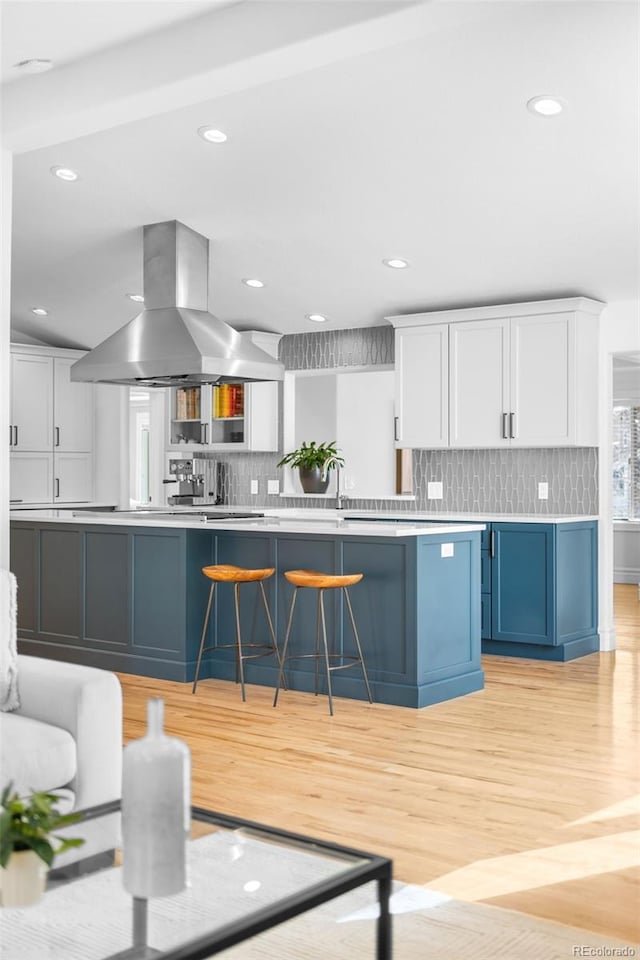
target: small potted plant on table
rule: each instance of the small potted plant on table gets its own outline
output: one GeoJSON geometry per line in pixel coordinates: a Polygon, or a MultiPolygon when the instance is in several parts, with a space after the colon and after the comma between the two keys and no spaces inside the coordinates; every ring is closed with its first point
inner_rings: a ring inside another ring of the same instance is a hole
{"type": "Polygon", "coordinates": [[[288,466],[298,469],[301,485],[305,493],[325,493],[329,483],[328,470],[344,465],[344,459],[339,455],[335,441],[318,443],[311,441],[308,445],[304,440],[299,448],[288,453],[281,459],[277,466],[288,466]]]}
{"type": "Polygon", "coordinates": [[[61,815],[55,808],[58,796],[45,792],[34,792],[26,798],[21,798],[10,783],[3,791],[0,800],[0,896],[3,907],[27,906],[38,901],[44,892],[47,869],[51,866],[55,856],[70,848],[79,846],[85,842],[82,838],[66,838],[55,836],[51,832],[75,822],[80,818],[77,814],[61,815]],[[59,840],[61,845],[54,849],[52,840],[59,840]]]}

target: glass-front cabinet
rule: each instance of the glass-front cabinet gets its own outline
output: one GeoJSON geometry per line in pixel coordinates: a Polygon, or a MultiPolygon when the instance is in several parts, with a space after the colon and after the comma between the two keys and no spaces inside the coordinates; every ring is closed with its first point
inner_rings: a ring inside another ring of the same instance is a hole
{"type": "MultiPolygon", "coordinates": [[[[191,450],[278,451],[278,406],[279,384],[272,381],[205,384],[197,386],[167,388],[167,450],[186,452],[191,450]]],[[[242,335],[273,357],[277,357],[280,335],[247,330],[242,335]]]]}
{"type": "Polygon", "coordinates": [[[171,388],[170,393],[170,446],[193,445],[203,446],[234,445],[246,446],[248,441],[247,430],[246,401],[253,385],[241,383],[226,383],[221,385],[206,385],[182,388],[171,388]]]}

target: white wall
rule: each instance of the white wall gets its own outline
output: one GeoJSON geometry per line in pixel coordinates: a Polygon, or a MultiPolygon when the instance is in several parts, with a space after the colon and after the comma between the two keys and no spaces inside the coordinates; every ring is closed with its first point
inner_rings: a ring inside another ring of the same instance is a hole
{"type": "Polygon", "coordinates": [[[600,366],[599,373],[600,391],[599,508],[600,519],[599,540],[599,629],[601,650],[615,649],[613,594],[614,547],[612,499],[612,418],[611,414],[613,398],[612,375],[612,353],[640,351],[640,299],[610,302],[602,312],[600,326],[600,366]]]}
{"type": "Polygon", "coordinates": [[[12,164],[12,154],[3,148],[0,154],[0,439],[0,568],[9,569],[9,449],[6,441],[9,424],[10,339],[10,292],[11,258],[12,164]]]}
{"type": "Polygon", "coordinates": [[[640,584],[640,522],[614,521],[614,583],[631,583],[640,584]]]}

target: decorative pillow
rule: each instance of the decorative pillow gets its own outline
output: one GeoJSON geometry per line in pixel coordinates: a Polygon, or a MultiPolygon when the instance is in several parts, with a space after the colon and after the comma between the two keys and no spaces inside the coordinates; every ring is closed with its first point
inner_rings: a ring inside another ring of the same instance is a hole
{"type": "Polygon", "coordinates": [[[17,659],[17,585],[15,576],[10,572],[0,568],[0,711],[10,711],[16,709],[19,705],[18,688],[17,659]]]}

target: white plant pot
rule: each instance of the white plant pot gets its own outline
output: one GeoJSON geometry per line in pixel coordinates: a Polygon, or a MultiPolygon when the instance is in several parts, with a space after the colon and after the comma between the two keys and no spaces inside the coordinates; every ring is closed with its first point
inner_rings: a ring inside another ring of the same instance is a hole
{"type": "Polygon", "coordinates": [[[22,907],[31,905],[39,901],[44,892],[48,866],[31,850],[12,852],[6,868],[0,868],[0,901],[3,907],[22,907]]]}

